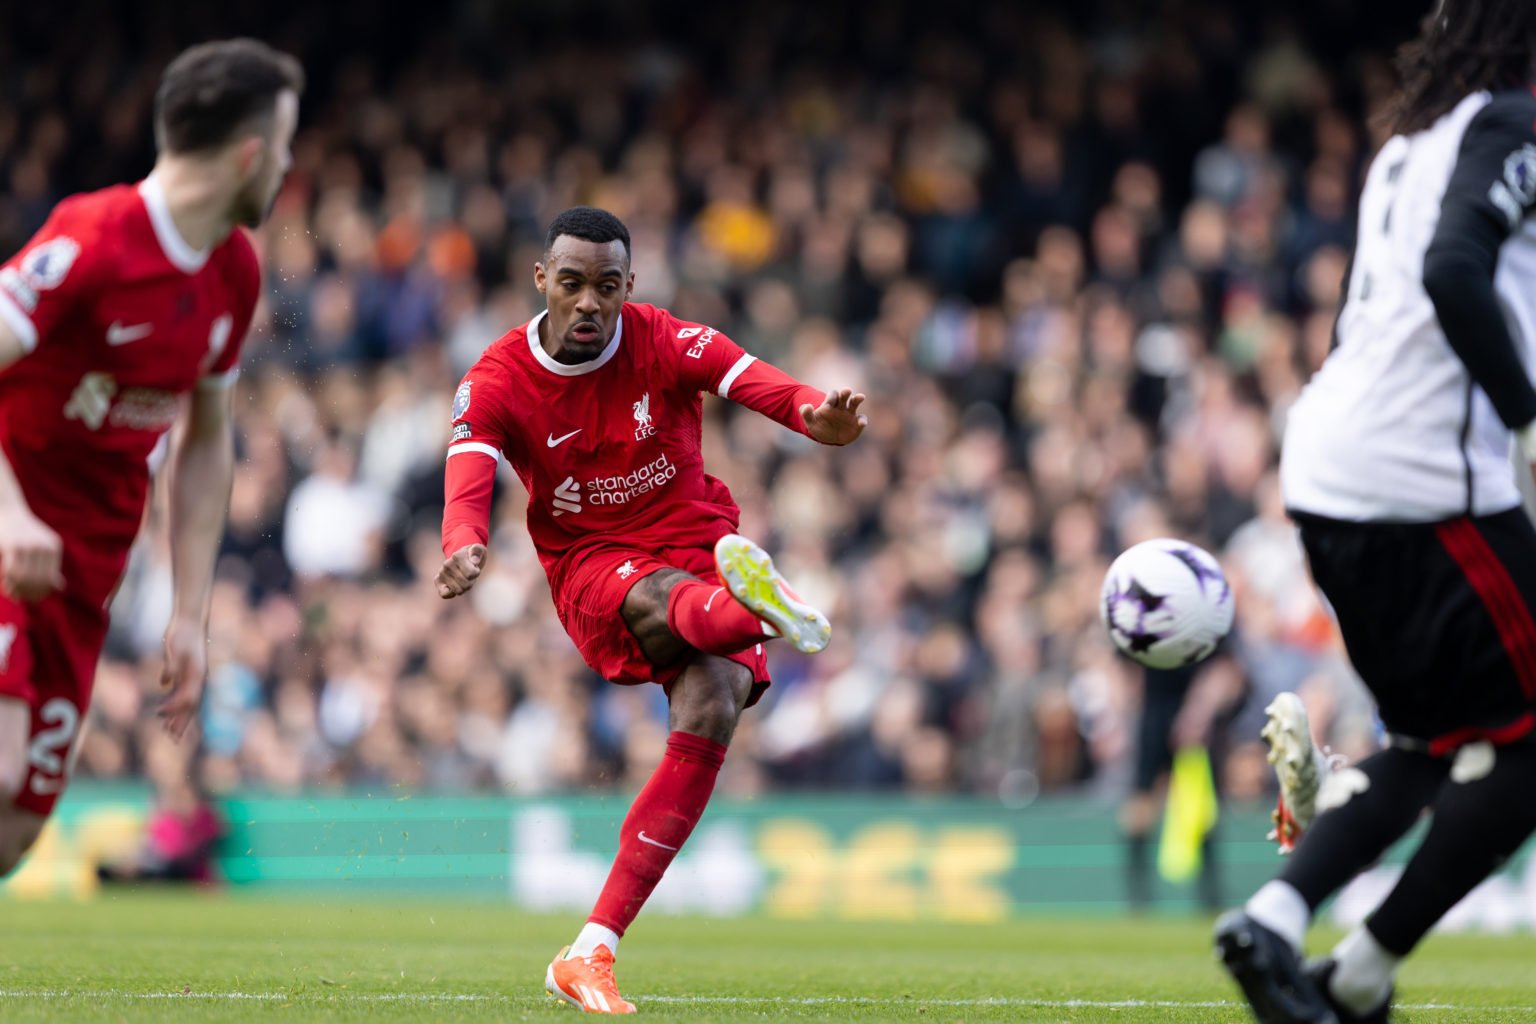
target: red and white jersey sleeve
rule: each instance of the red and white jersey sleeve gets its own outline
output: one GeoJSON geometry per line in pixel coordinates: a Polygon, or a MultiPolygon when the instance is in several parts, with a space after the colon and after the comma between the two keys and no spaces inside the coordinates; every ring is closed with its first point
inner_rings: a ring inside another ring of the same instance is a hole
{"type": "Polygon", "coordinates": [[[662,332],[675,341],[676,366],[679,380],[684,387],[732,400],[774,420],[789,429],[805,434],[806,430],[798,409],[805,404],[817,406],[825,399],[825,393],[801,383],[782,371],[752,355],[715,328],[680,320],[668,312],[657,310],[663,319],[662,332]]]}
{"type": "Polygon", "coordinates": [[[21,250],[0,265],[0,319],[17,335],[26,351],[32,352],[43,339],[55,340],[68,319],[79,313],[94,294],[98,268],[105,261],[96,221],[82,197],[69,197],[57,206],[43,226],[21,250]]]}
{"type": "Polygon", "coordinates": [[[237,228],[229,240],[229,257],[223,268],[232,298],[230,328],[221,345],[217,335],[211,333],[209,350],[202,367],[203,374],[199,382],[199,387],[228,387],[237,377],[244,344],[249,333],[261,293],[261,270],[259,258],[250,237],[243,228],[237,228]]]}
{"type": "Polygon", "coordinates": [[[452,408],[452,430],[445,471],[445,508],[441,539],[445,557],[469,545],[489,543],[489,520],[496,473],[510,443],[503,423],[513,397],[513,387],[506,373],[488,356],[474,366],[455,391],[452,408]]]}

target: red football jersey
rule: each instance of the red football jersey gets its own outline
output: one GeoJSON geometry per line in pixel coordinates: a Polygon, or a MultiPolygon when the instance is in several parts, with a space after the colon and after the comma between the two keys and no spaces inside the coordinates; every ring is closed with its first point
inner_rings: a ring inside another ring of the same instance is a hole
{"type": "Polygon", "coordinates": [[[0,373],[0,442],[33,512],[64,540],[63,571],[69,591],[95,603],[104,602],[115,587],[141,521],[149,484],[149,457],[196,387],[228,387],[260,292],[260,267],[250,239],[240,228],[211,251],[194,250],[177,232],[158,181],[152,176],[136,186],[121,185],[64,199],[25,247],[0,267],[0,315],[31,351],[0,373]]]}
{"type": "Polygon", "coordinates": [[[648,550],[711,545],[736,527],[740,513],[724,483],[704,472],[701,446],[703,390],[734,399],[804,434],[799,405],[819,405],[825,395],[758,361],[714,328],[679,320],[664,309],[628,302],[612,339],[597,358],[574,366],[555,361],[537,341],[542,314],[490,345],[455,393],[443,538],[446,555],[471,542],[485,542],[492,459],[507,458],[530,493],[527,525],[552,586],[558,592],[562,573],[593,547],[616,544],[648,550]]]}

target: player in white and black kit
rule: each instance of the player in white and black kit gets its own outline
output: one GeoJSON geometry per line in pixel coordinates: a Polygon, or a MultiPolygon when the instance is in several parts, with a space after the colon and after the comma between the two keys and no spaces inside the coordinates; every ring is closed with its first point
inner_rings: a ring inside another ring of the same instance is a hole
{"type": "Polygon", "coordinates": [[[1397,61],[1404,80],[1390,139],[1371,166],[1360,204],[1359,239],[1331,354],[1289,414],[1280,470],[1284,497],[1300,531],[1315,580],[1335,610],[1350,658],[1377,700],[1389,740],[1386,748],[1326,781],[1319,814],[1278,878],[1217,924],[1217,948],[1261,1022],[1386,1021],[1397,966],[1446,912],[1523,843],[1536,823],[1536,530],[1522,510],[1510,458],[1514,441],[1536,463],[1536,393],[1528,370],[1536,340],[1536,151],[1536,4],[1528,0],[1442,0],[1397,61]],[[1406,832],[1428,807],[1432,826],[1390,895],[1329,957],[1303,964],[1299,952],[1314,910],[1406,832]]]}

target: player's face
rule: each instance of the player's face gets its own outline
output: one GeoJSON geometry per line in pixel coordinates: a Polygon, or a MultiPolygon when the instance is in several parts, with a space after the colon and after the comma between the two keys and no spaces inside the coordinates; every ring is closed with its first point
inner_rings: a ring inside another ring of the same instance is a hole
{"type": "Polygon", "coordinates": [[[622,241],[599,243],[560,235],[549,251],[548,262],[535,265],[535,285],[547,300],[549,337],[557,343],[557,358],[562,354],[574,362],[583,362],[597,357],[612,338],[618,325],[623,304],[630,296],[634,281],[622,241]]]}
{"type": "Polygon", "coordinates": [[[269,215],[292,163],[291,146],[297,123],[298,97],[292,90],[285,90],[278,94],[269,134],[263,138],[248,171],[249,177],[236,198],[232,219],[236,223],[252,228],[258,227],[269,215]]]}

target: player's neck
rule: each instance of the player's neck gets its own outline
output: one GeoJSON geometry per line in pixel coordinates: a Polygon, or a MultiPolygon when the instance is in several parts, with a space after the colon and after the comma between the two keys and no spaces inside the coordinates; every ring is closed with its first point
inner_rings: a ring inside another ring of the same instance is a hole
{"type": "Polygon", "coordinates": [[[152,173],[159,183],[175,228],[187,244],[197,250],[207,250],[221,243],[231,232],[233,225],[228,215],[230,199],[218,182],[219,176],[195,159],[162,156],[157,162],[152,173]]]}

